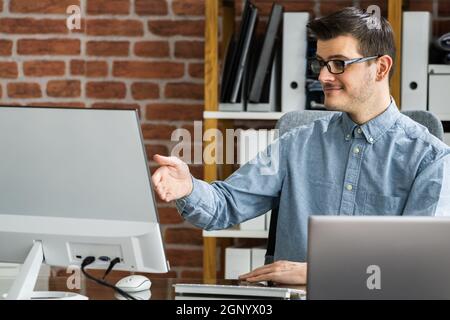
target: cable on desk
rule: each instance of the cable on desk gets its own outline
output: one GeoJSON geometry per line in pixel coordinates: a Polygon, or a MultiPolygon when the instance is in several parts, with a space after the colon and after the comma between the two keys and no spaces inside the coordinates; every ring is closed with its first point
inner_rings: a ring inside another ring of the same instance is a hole
{"type": "Polygon", "coordinates": [[[110,288],[114,290],[123,296],[130,300],[137,300],[137,299],[128,293],[117,287],[101,279],[99,279],[89,274],[85,271],[85,267],[91,264],[95,261],[95,257],[91,256],[87,256],[83,261],[81,265],[81,270],[84,275],[89,279],[99,284],[110,288]]]}
{"type": "Polygon", "coordinates": [[[102,278],[102,280],[105,280],[106,276],[110,273],[115,265],[121,261],[119,257],[117,257],[111,261],[109,265],[102,278]]]}

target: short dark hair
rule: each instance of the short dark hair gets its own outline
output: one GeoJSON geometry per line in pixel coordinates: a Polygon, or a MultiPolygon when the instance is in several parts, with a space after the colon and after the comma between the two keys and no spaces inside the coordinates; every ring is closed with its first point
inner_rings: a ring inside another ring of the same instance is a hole
{"type": "Polygon", "coordinates": [[[395,44],[393,31],[389,22],[382,15],[378,20],[374,15],[356,7],[348,7],[327,16],[310,21],[307,26],[311,36],[319,40],[329,40],[344,35],[350,35],[357,39],[359,43],[359,53],[364,56],[388,55],[393,59],[393,64],[389,76],[391,77],[394,71],[396,49],[395,44]],[[374,23],[378,24],[375,27],[374,23]]]}

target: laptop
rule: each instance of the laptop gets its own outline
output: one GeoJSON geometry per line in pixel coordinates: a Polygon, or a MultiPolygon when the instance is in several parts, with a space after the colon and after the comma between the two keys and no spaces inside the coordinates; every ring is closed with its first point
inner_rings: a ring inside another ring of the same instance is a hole
{"type": "Polygon", "coordinates": [[[345,217],[341,216],[313,216],[309,218],[308,247],[307,299],[450,299],[450,217],[362,216],[345,217]]]}

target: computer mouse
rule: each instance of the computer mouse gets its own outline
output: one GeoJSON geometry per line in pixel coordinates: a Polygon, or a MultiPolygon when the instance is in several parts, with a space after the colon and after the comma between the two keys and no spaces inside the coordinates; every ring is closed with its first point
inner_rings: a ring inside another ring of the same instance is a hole
{"type": "Polygon", "coordinates": [[[147,290],[149,290],[151,286],[151,281],[147,277],[140,275],[131,275],[124,278],[123,278],[116,283],[116,286],[126,292],[137,292],[147,290]]]}

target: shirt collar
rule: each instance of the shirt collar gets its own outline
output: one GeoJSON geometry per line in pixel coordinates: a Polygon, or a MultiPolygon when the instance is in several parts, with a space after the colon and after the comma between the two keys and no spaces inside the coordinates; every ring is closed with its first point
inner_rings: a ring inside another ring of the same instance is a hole
{"type": "Polygon", "coordinates": [[[360,126],[354,122],[347,113],[343,113],[343,125],[345,138],[348,140],[352,137],[354,137],[359,135],[365,138],[371,144],[375,142],[389,129],[393,126],[400,114],[400,113],[393,98],[391,96],[391,101],[389,105],[385,111],[381,114],[360,126]]]}

